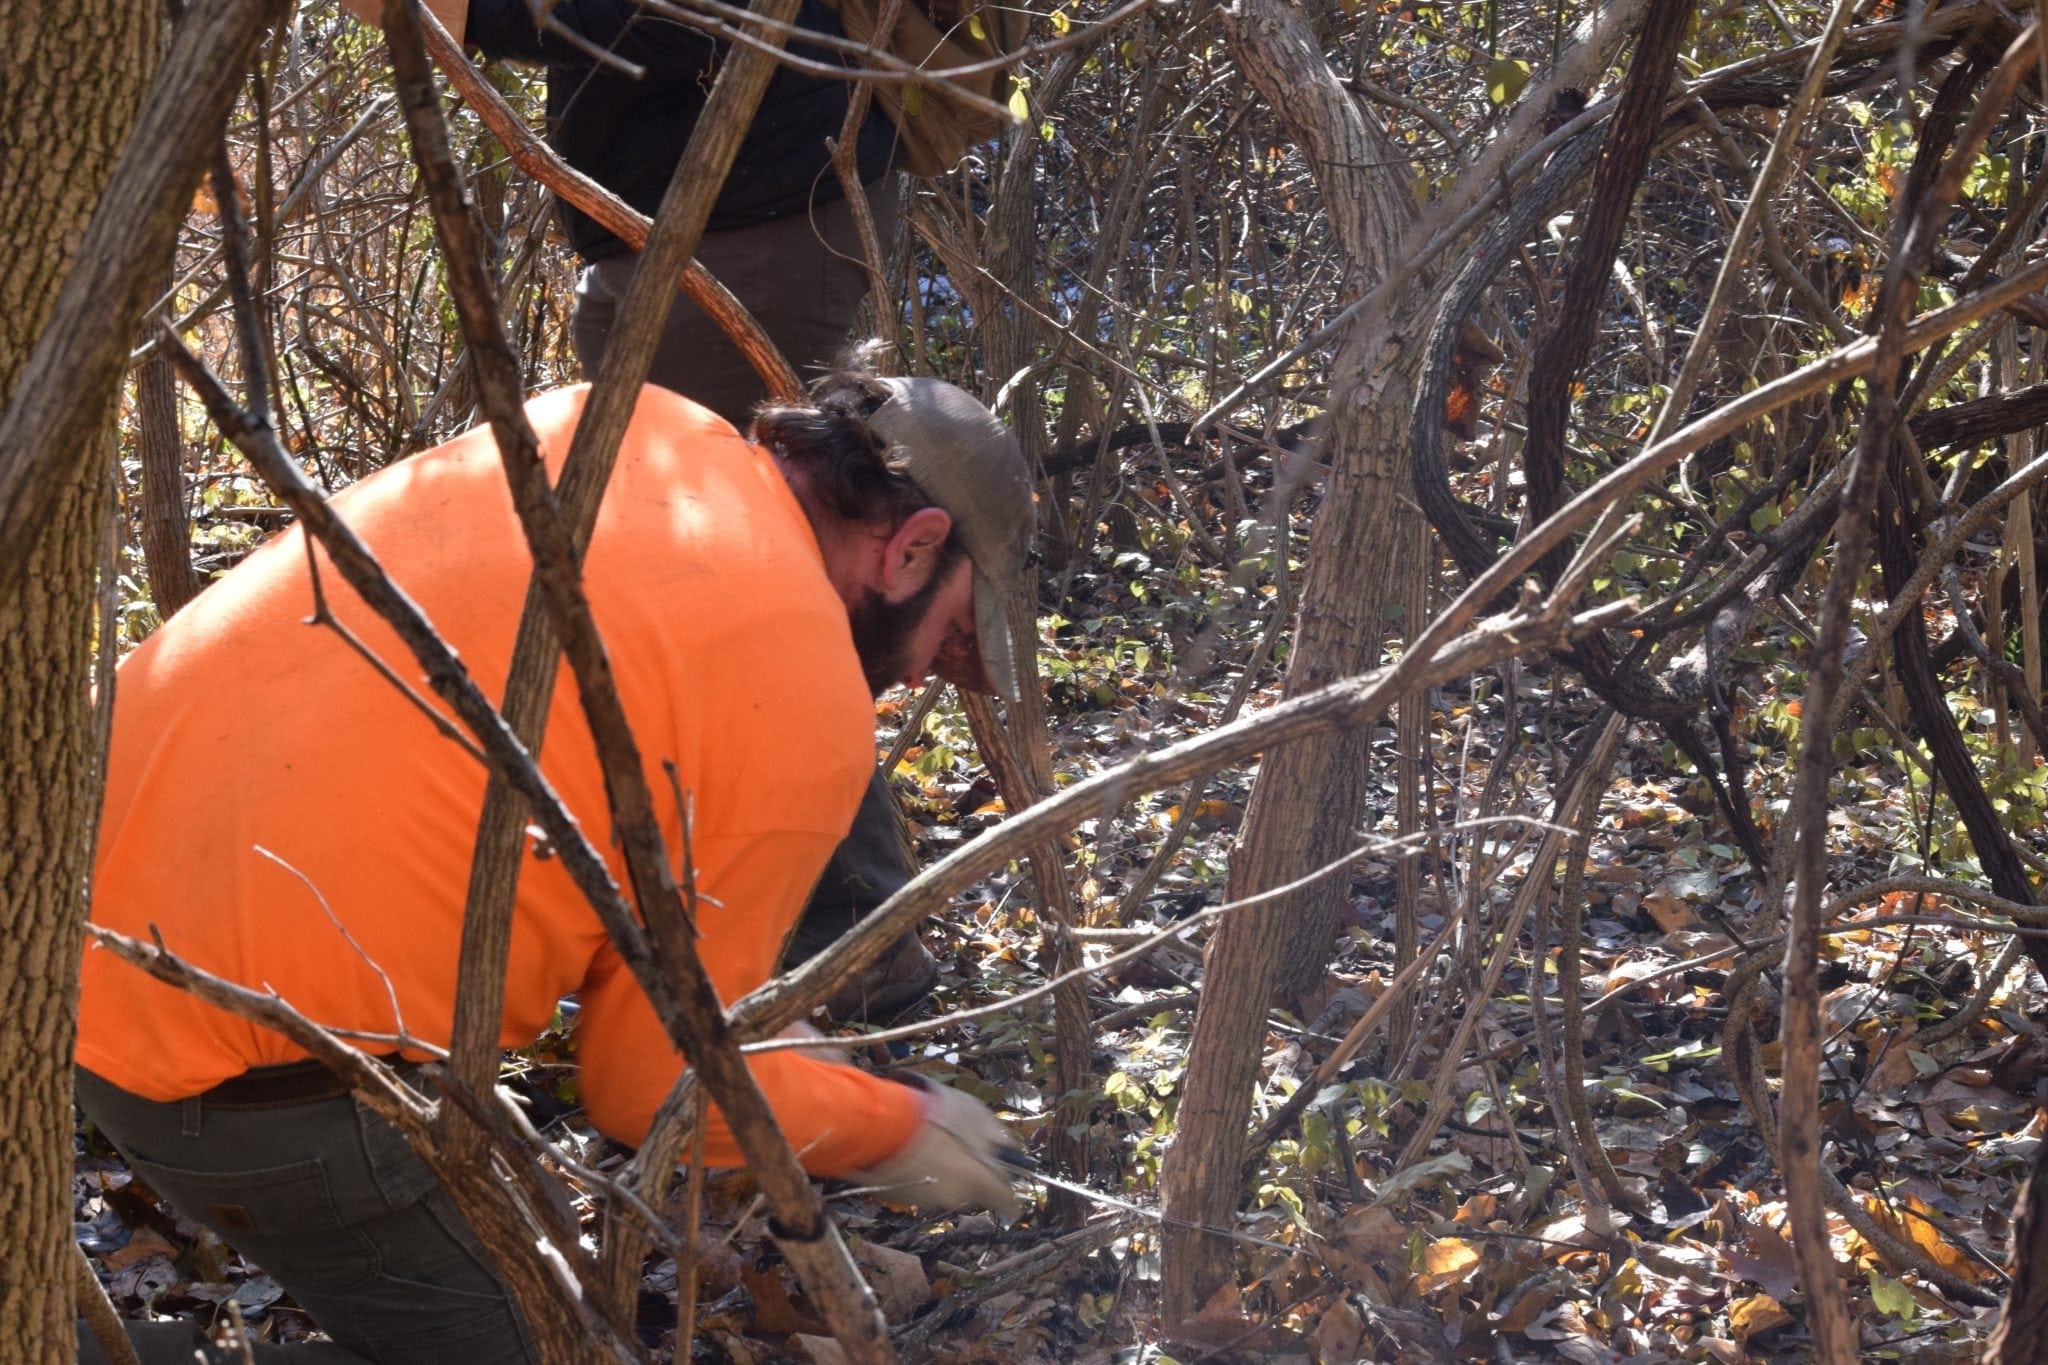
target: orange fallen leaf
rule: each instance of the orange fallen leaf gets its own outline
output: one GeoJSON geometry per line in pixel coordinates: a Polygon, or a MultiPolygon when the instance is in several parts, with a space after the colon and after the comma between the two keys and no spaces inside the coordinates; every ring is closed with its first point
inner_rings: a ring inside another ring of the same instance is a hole
{"type": "Polygon", "coordinates": [[[178,1248],[161,1234],[152,1229],[145,1228],[135,1232],[124,1246],[103,1254],[99,1259],[108,1270],[116,1271],[152,1256],[161,1256],[174,1259],[178,1254],[178,1248]]]}
{"type": "Polygon", "coordinates": [[[1547,1284],[1539,1282],[1518,1296],[1508,1308],[1501,1313],[1495,1325],[1497,1331],[1503,1334],[1518,1333],[1531,1326],[1556,1300],[1555,1290],[1547,1284]]]}
{"type": "Polygon", "coordinates": [[[1746,1344],[1752,1336],[1790,1323],[1793,1317],[1776,1299],[1767,1294],[1757,1294],[1733,1303],[1729,1311],[1730,1327],[1738,1344],[1746,1344]]]}
{"type": "Polygon", "coordinates": [[[1480,1261],[1480,1252],[1469,1243],[1457,1238],[1446,1238],[1430,1243],[1424,1253],[1426,1273],[1417,1278],[1416,1289],[1419,1294],[1428,1296],[1462,1281],[1476,1269],[1480,1261]]]}
{"type": "Polygon", "coordinates": [[[1494,1217],[1498,1204],[1498,1197],[1492,1194],[1480,1193],[1467,1198],[1453,1216],[1453,1221],[1464,1226],[1482,1226],[1494,1217]]]}
{"type": "MultiPolygon", "coordinates": [[[[1862,1203],[1874,1219],[1897,1238],[1917,1246],[1942,1269],[1970,1283],[1980,1283],[1988,1277],[1987,1269],[1942,1237],[1937,1213],[1917,1196],[1907,1196],[1904,1213],[1896,1211],[1875,1195],[1862,1195],[1862,1203]]],[[[1911,1266],[1892,1266],[1893,1271],[1911,1270],[1911,1266]]]]}
{"type": "Polygon", "coordinates": [[[1640,905],[1652,918],[1663,932],[1672,933],[1687,929],[1696,922],[1696,917],[1684,900],[1666,891],[1658,891],[1644,897],[1640,905]]]}

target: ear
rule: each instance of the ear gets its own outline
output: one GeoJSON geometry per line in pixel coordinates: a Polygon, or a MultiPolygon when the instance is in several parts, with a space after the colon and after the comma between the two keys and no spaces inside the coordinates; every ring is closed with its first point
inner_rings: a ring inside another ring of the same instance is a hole
{"type": "Polygon", "coordinates": [[[883,550],[881,590],[883,599],[892,604],[906,601],[923,589],[930,580],[943,546],[952,528],[951,516],[941,508],[925,507],[907,516],[891,534],[883,550]]]}

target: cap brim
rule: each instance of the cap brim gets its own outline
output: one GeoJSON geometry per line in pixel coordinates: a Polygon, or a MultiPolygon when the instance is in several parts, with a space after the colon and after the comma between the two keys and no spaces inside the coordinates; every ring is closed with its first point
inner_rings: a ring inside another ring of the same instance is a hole
{"type": "Polygon", "coordinates": [[[1010,590],[997,585],[976,567],[974,571],[975,613],[978,652],[985,677],[994,693],[1007,701],[1016,702],[1021,694],[1020,672],[1007,614],[1004,608],[1004,592],[1010,590]]]}

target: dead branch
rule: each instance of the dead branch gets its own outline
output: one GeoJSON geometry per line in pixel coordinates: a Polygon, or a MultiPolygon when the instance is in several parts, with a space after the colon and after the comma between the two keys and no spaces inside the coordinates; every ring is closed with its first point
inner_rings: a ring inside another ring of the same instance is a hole
{"type": "MultiPolygon", "coordinates": [[[[564,484],[588,470],[590,495],[564,518],[549,487],[534,434],[522,419],[517,371],[453,166],[418,32],[401,0],[385,0],[384,21],[414,144],[451,265],[451,285],[523,527],[535,560],[534,580],[574,676],[603,770],[608,801],[655,961],[648,975],[672,984],[672,1012],[662,1012],[663,1023],[717,1102],[775,1212],[776,1237],[853,1360],[891,1360],[880,1312],[743,1059],[727,1039],[725,1014],[698,957],[694,927],[681,904],[641,759],[580,579],[580,552],[670,302],[666,280],[693,250],[747,123],[774,69],[770,55],[738,52],[724,66],[672,181],[641,267],[621,310],[617,331],[572,442],[564,484]]],[[[762,13],[786,20],[796,12],[795,0],[763,0],[762,13]]],[[[552,647],[533,651],[553,672],[552,647]]],[[[516,866],[518,830],[510,839],[516,866]]]]}

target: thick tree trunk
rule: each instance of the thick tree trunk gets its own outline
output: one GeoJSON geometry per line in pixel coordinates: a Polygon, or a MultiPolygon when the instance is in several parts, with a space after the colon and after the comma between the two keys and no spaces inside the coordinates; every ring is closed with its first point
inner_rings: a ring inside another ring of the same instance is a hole
{"type": "MultiPolygon", "coordinates": [[[[1170,1317],[1187,1318],[1230,1276],[1231,1243],[1195,1227],[1228,1227],[1241,1194],[1246,1119],[1266,1036],[1263,1020],[1287,959],[1320,972],[1349,888],[1348,879],[1337,875],[1271,904],[1224,919],[1210,948],[1178,1116],[1178,1135],[1164,1171],[1167,1310],[1170,1317]]],[[[1333,406],[1326,441],[1334,456],[1331,488],[1311,539],[1302,606],[1285,691],[1290,697],[1373,667],[1386,636],[1388,592],[1417,567],[1399,562],[1401,548],[1413,540],[1396,528],[1408,406],[1402,397],[1415,375],[1407,365],[1360,376],[1357,352],[1378,352],[1381,337],[1358,337],[1340,350],[1337,391],[1358,399],[1333,406]]],[[[1232,865],[1227,894],[1232,901],[1297,878],[1356,842],[1368,781],[1367,732],[1359,729],[1281,748],[1265,756],[1232,865]]]]}
{"type": "MultiPolygon", "coordinates": [[[[9,1230],[0,1259],[0,1339],[11,1362],[68,1361],[75,1349],[71,1237],[71,1065],[77,973],[99,781],[89,687],[96,557],[107,509],[109,438],[105,433],[67,477],[27,556],[17,590],[0,595],[0,1001],[0,1131],[8,1135],[8,1159],[0,1165],[0,1224],[9,1230]]],[[[10,34],[9,77],[0,90],[0,204],[6,204],[6,269],[0,272],[0,399],[11,399],[32,346],[47,321],[81,235],[118,158],[163,43],[161,6],[117,0],[0,0],[0,30],[10,34]]],[[[99,411],[111,415],[111,389],[99,399],[99,411]]]]}
{"type": "Polygon", "coordinates": [[[161,7],[132,0],[0,0],[0,23],[14,44],[0,92],[0,191],[9,268],[0,274],[0,1001],[0,1127],[10,1142],[0,1185],[0,1223],[10,1233],[0,1260],[0,1339],[11,1362],[67,1361],[75,1351],[70,1249],[70,1078],[78,960],[97,807],[99,760],[89,687],[96,554],[108,509],[110,422],[131,340],[237,85],[221,75],[241,70],[279,0],[191,0],[154,85],[165,36],[161,7]]]}

